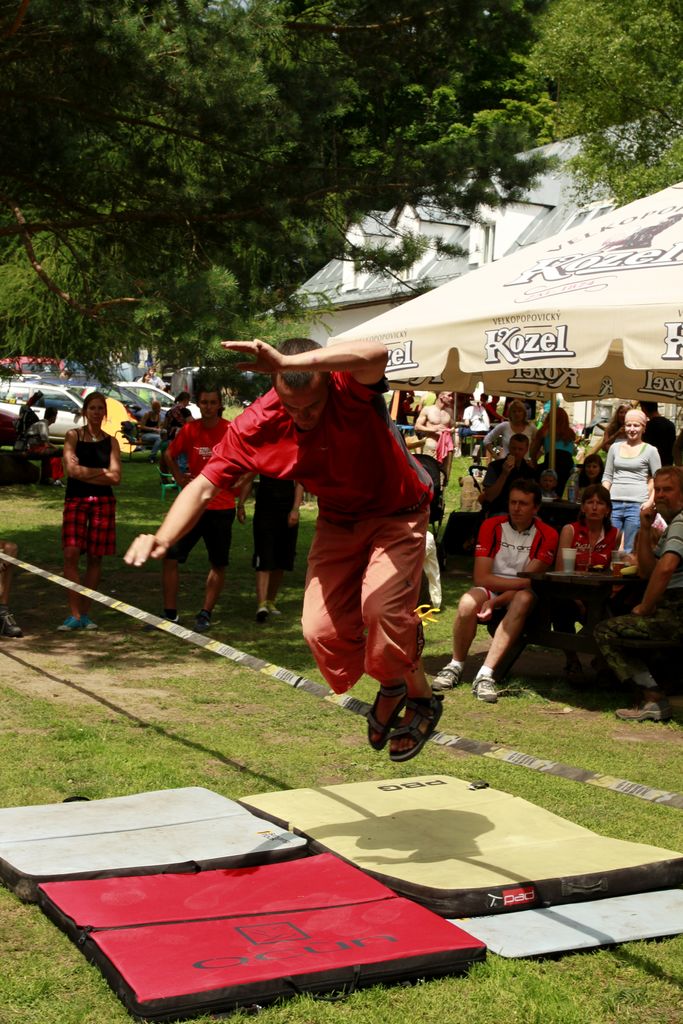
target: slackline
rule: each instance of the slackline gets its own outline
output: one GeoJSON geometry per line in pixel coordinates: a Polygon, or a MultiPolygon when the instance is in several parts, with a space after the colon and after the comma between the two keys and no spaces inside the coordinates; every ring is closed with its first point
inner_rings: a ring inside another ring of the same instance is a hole
{"type": "MultiPolygon", "coordinates": [[[[365,716],[370,709],[370,705],[350,695],[335,695],[325,686],[308,679],[296,673],[212,639],[124,602],[66,579],[24,561],[0,552],[1,560],[89,598],[130,617],[267,676],[271,677],[356,714],[365,716]]],[[[608,790],[654,803],[683,809],[683,794],[657,789],[612,776],[529,755],[498,743],[471,739],[436,731],[429,741],[445,748],[450,748],[502,762],[608,790]]]]}

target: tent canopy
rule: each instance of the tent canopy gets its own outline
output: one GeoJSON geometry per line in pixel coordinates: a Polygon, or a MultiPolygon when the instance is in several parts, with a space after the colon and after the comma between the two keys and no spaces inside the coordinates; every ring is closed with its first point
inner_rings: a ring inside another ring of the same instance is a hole
{"type": "Polygon", "coordinates": [[[487,390],[495,393],[562,394],[568,399],[623,397],[670,402],[683,402],[683,187],[683,183],[636,202],[469,273],[331,339],[333,343],[354,340],[382,341],[389,350],[387,376],[393,385],[434,390],[446,388],[468,392],[483,378],[487,390]]]}

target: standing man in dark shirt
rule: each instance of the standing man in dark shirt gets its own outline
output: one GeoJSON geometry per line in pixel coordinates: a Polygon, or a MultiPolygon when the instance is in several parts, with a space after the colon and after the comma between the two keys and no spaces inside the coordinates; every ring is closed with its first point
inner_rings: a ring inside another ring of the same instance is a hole
{"type": "Polygon", "coordinates": [[[673,465],[673,446],[676,439],[676,430],[673,422],[659,413],[657,402],[641,401],[640,406],[648,420],[643,436],[643,440],[657,448],[660,455],[662,467],[673,465]]]}
{"type": "Polygon", "coordinates": [[[529,449],[529,439],[526,434],[516,433],[511,436],[509,444],[509,454],[504,458],[497,459],[491,462],[486,472],[482,487],[482,504],[486,515],[502,515],[507,514],[511,484],[518,479],[535,479],[536,471],[527,460],[529,449]]]}

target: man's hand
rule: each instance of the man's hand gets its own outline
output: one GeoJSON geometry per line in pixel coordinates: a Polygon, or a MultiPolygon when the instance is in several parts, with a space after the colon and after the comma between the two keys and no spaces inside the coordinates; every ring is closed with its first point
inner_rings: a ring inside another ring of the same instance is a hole
{"type": "Polygon", "coordinates": [[[255,358],[255,362],[237,363],[237,369],[270,374],[281,372],[286,364],[286,358],[276,349],[267,343],[258,339],[246,342],[225,340],[221,342],[222,347],[231,350],[242,352],[255,358]]]}
{"type": "Polygon", "coordinates": [[[640,506],[640,526],[644,529],[649,529],[652,527],[656,514],[654,504],[650,504],[647,501],[640,506]]]}
{"type": "Polygon", "coordinates": [[[298,525],[300,516],[298,509],[292,509],[288,514],[288,527],[292,528],[298,525]]]}
{"type": "Polygon", "coordinates": [[[164,557],[168,550],[168,546],[157,541],[156,535],[151,534],[140,534],[132,543],[124,556],[124,563],[138,567],[144,564],[149,558],[156,559],[160,559],[164,557]]]}
{"type": "Polygon", "coordinates": [[[492,617],[493,611],[495,606],[493,599],[489,598],[482,605],[477,614],[477,620],[482,623],[488,622],[492,617]]]}
{"type": "Polygon", "coordinates": [[[631,614],[646,616],[653,614],[654,609],[646,608],[644,604],[641,603],[632,609],[631,614]]]}
{"type": "Polygon", "coordinates": [[[502,470],[506,475],[510,473],[515,466],[515,460],[514,456],[508,455],[505,459],[502,468],[502,470]]]}
{"type": "Polygon", "coordinates": [[[244,524],[246,520],[246,511],[244,505],[241,504],[236,506],[236,518],[240,524],[244,524]]]}

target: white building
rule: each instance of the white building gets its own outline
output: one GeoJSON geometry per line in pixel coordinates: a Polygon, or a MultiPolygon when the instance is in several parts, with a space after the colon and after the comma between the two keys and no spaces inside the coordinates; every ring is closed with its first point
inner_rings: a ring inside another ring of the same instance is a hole
{"type": "MultiPolygon", "coordinates": [[[[359,271],[351,259],[333,259],[301,286],[296,294],[312,315],[308,335],[324,345],[330,336],[340,334],[427,290],[438,286],[525,246],[602,215],[614,207],[609,199],[581,205],[572,197],[573,182],[563,165],[578,151],[578,141],[569,140],[536,149],[552,161],[550,169],[540,176],[523,200],[495,209],[481,208],[476,224],[459,214],[424,205],[373,213],[348,230],[347,239],[351,247],[398,246],[402,236],[410,234],[427,241],[424,252],[408,270],[397,274],[359,271]],[[438,252],[438,240],[459,249],[463,255],[453,256],[438,252]]],[[[592,403],[577,403],[572,419],[581,426],[593,416],[592,403]]]]}

